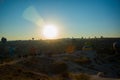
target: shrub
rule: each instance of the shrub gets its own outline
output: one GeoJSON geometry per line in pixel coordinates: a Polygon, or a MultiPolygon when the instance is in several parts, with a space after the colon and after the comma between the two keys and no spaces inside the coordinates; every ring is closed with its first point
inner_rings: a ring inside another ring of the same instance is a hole
{"type": "Polygon", "coordinates": [[[59,61],[60,62],[55,62],[51,64],[50,71],[52,73],[57,74],[66,72],[68,67],[65,62],[59,61]]]}
{"type": "Polygon", "coordinates": [[[78,74],[70,74],[71,79],[74,80],[90,80],[90,76],[86,74],[82,73],[78,74]]]}
{"type": "Polygon", "coordinates": [[[77,64],[89,63],[91,62],[89,58],[85,57],[82,58],[74,59],[74,62],[79,63],[77,64]]]}

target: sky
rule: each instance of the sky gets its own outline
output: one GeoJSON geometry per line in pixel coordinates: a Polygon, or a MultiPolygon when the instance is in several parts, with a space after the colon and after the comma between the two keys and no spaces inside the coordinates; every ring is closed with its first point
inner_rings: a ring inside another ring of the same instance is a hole
{"type": "Polygon", "coordinates": [[[0,0],[0,39],[1,37],[5,37],[9,40],[28,40],[33,38],[34,37],[36,39],[43,39],[44,37],[42,34],[43,24],[52,24],[54,25],[58,28],[59,32],[59,36],[58,34],[57,38],[69,38],[73,37],[77,38],[86,37],[95,37],[93,36],[100,37],[100,36],[107,37],[120,37],[120,0],[0,0]]]}

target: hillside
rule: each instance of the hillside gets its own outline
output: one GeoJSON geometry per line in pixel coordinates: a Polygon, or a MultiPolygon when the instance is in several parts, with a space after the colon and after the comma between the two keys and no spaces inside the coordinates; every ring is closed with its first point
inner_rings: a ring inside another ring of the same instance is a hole
{"type": "MultiPolygon", "coordinates": [[[[4,51],[1,50],[2,53],[6,53],[7,56],[3,57],[1,57],[0,72],[0,80],[42,80],[42,78],[45,80],[120,80],[120,67],[119,60],[120,56],[119,54],[115,54],[114,50],[112,48],[112,43],[117,40],[115,39],[108,39],[88,40],[83,40],[76,39],[72,40],[57,40],[39,41],[17,41],[7,42],[4,47],[4,51]],[[15,48],[14,55],[11,57],[9,54],[9,47],[11,46],[15,48]],[[92,47],[90,48],[81,48],[85,46],[88,45],[92,47]],[[31,53],[31,46],[33,51],[31,53]],[[75,47],[70,47],[73,46],[75,47]],[[33,48],[34,46],[34,50],[33,48]]],[[[1,48],[3,47],[1,43],[1,48]]]]}

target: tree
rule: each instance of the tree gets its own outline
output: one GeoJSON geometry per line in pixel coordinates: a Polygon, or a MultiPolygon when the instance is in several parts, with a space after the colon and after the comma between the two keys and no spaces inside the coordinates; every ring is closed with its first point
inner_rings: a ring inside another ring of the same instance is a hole
{"type": "Polygon", "coordinates": [[[1,38],[1,42],[5,44],[7,41],[7,39],[3,37],[1,38]]]}
{"type": "Polygon", "coordinates": [[[81,39],[84,39],[82,36],[81,39]]]}
{"type": "Polygon", "coordinates": [[[114,49],[116,53],[120,53],[120,41],[117,41],[113,43],[113,49],[114,49]]]}
{"type": "Polygon", "coordinates": [[[31,39],[34,40],[34,38],[31,39]]]}
{"type": "Polygon", "coordinates": [[[99,37],[102,39],[103,39],[103,36],[99,37]]]}

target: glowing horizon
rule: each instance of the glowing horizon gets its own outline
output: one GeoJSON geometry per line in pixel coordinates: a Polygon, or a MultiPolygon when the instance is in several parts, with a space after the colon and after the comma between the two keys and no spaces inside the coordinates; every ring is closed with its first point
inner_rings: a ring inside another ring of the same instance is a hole
{"type": "Polygon", "coordinates": [[[100,37],[100,36],[107,37],[120,37],[120,8],[119,10],[120,5],[120,1],[118,0],[99,0],[101,1],[95,0],[96,1],[92,0],[91,1],[87,0],[62,0],[58,1],[54,0],[41,0],[35,1],[33,0],[29,1],[9,0],[2,0],[4,1],[0,2],[0,8],[1,12],[0,17],[0,38],[3,37],[5,37],[9,39],[10,40],[28,40],[32,38],[33,37],[36,39],[44,39],[45,37],[42,32],[44,25],[46,25],[49,23],[54,25],[55,24],[56,25],[59,32],[59,35],[56,37],[54,38],[68,38],[75,37],[79,38],[84,37],[95,37],[93,36],[100,37]]]}

